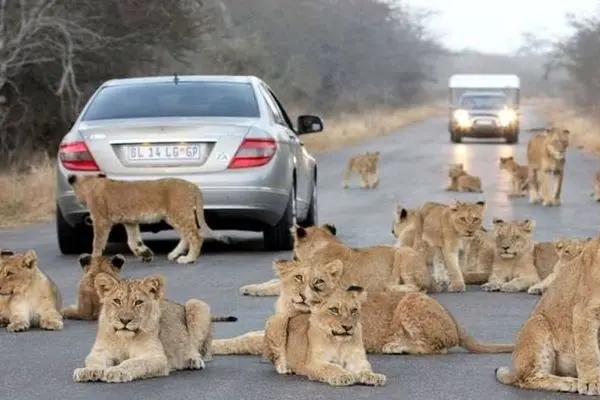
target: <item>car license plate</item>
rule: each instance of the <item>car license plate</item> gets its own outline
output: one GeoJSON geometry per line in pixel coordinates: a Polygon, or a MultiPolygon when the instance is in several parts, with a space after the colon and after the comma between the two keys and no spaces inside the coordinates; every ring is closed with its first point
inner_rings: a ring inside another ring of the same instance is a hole
{"type": "Polygon", "coordinates": [[[127,148],[127,157],[129,161],[160,161],[183,160],[197,160],[201,158],[203,147],[199,144],[192,145],[184,144],[164,145],[129,145],[127,148]]]}
{"type": "Polygon", "coordinates": [[[492,121],[488,120],[478,120],[477,123],[479,125],[492,125],[492,121]]]}

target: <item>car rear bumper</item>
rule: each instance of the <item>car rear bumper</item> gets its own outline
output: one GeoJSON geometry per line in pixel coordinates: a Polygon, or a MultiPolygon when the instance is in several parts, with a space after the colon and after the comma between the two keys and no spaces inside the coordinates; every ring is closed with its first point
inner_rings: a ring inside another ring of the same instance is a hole
{"type": "MultiPolygon", "coordinates": [[[[223,187],[211,188],[202,188],[205,206],[205,215],[207,222],[213,230],[238,230],[261,231],[276,224],[281,219],[289,200],[289,190],[264,187],[223,187]]],[[[57,199],[58,205],[66,221],[73,226],[80,224],[84,224],[89,212],[76,198],[72,190],[61,194],[57,199]]],[[[141,225],[142,231],[151,231],[155,232],[171,228],[165,224],[152,224],[150,225],[141,225]]]]}

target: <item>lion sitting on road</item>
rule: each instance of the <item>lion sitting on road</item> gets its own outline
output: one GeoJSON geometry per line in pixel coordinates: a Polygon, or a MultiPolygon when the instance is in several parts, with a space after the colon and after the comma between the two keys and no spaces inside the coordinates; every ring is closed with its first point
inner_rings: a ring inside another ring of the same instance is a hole
{"type": "Polygon", "coordinates": [[[553,268],[553,271],[540,282],[537,284],[530,287],[527,292],[534,295],[543,294],[554,281],[558,272],[563,266],[566,263],[572,260],[582,252],[585,246],[593,238],[590,237],[582,239],[556,239],[553,243],[558,259],[553,268]]]}
{"type": "Polygon", "coordinates": [[[20,332],[29,330],[32,325],[45,330],[63,330],[63,320],[59,310],[62,304],[62,296],[56,284],[40,270],[36,252],[32,250],[16,253],[9,250],[2,250],[0,258],[0,325],[5,326],[8,332],[20,332]]]}
{"type": "Polygon", "coordinates": [[[433,275],[437,286],[448,284],[448,292],[463,292],[466,288],[462,270],[464,268],[468,245],[482,228],[482,222],[486,204],[483,200],[474,203],[458,201],[450,205],[432,202],[425,202],[419,209],[419,216],[416,220],[415,231],[415,237],[426,242],[433,250],[433,275]]]}
{"type": "Polygon", "coordinates": [[[165,281],[162,276],[156,275],[143,278],[119,280],[107,273],[99,273],[95,280],[95,286],[102,303],[95,343],[85,361],[85,367],[74,369],[73,378],[76,382],[96,381],[115,382],[125,382],[152,377],[167,376],[172,370],[201,369],[205,367],[204,361],[211,358],[212,325],[210,308],[205,302],[195,299],[188,300],[184,305],[164,299],[165,281]]]}
{"type": "Polygon", "coordinates": [[[177,178],[166,178],[151,180],[125,181],[110,179],[103,174],[83,176],[69,175],[68,182],[73,188],[77,199],[89,209],[94,232],[92,256],[101,256],[106,246],[111,229],[115,224],[123,224],[127,234],[127,243],[132,252],[146,262],[151,262],[154,253],[142,242],[139,224],[157,223],[165,221],[181,234],[180,243],[166,256],[170,260],[175,260],[179,263],[193,263],[199,257],[203,242],[201,231],[209,236],[225,242],[227,241],[223,236],[211,230],[204,219],[204,202],[201,190],[193,183],[177,178]]]}
{"type": "Polygon", "coordinates": [[[496,249],[492,270],[488,282],[481,286],[484,291],[518,292],[527,290],[532,286],[538,283],[551,273],[558,259],[557,255],[551,242],[536,243],[533,239],[533,231],[535,227],[535,221],[529,219],[509,221],[494,218],[493,221],[496,249]]]}
{"type": "Polygon", "coordinates": [[[598,327],[600,320],[598,311],[600,279],[598,272],[600,264],[600,238],[596,238],[588,242],[582,253],[563,265],[557,273],[556,279],[560,284],[550,286],[540,299],[532,313],[517,334],[515,349],[512,354],[512,368],[500,367],[495,370],[496,379],[503,384],[529,389],[596,395],[600,394],[600,357],[598,351],[598,327]]]}
{"type": "Polygon", "coordinates": [[[377,187],[380,181],[378,165],[379,161],[380,153],[379,151],[371,152],[367,152],[353,156],[349,160],[343,175],[343,187],[348,188],[348,181],[352,173],[355,173],[359,175],[361,182],[361,188],[369,188],[373,189],[377,187]]]}
{"type": "Polygon", "coordinates": [[[93,257],[89,254],[85,253],[80,255],[78,260],[83,272],[83,276],[79,282],[77,292],[77,304],[66,307],[61,310],[62,317],[66,319],[96,320],[100,312],[101,304],[94,282],[97,275],[101,273],[106,273],[117,279],[122,268],[125,262],[125,258],[119,254],[110,258],[103,256],[93,257]]]}
{"type": "Polygon", "coordinates": [[[594,177],[593,191],[591,195],[596,202],[600,202],[600,170],[599,170],[595,172],[594,177]]]}
{"type": "Polygon", "coordinates": [[[529,191],[530,193],[529,202],[535,204],[541,201],[543,206],[557,206],[561,203],[560,199],[562,188],[567,149],[569,145],[570,130],[565,129],[561,130],[555,128],[547,129],[545,133],[537,135],[530,139],[527,146],[527,155],[529,175],[529,191]]]}
{"type": "Polygon", "coordinates": [[[505,170],[509,172],[511,176],[512,190],[508,195],[510,197],[526,197],[529,185],[528,180],[528,165],[521,165],[517,163],[513,156],[505,157],[501,156],[499,160],[499,167],[501,170],[505,170]]]}
{"type": "MultiPolygon", "coordinates": [[[[450,313],[434,299],[422,293],[404,293],[380,292],[368,292],[362,307],[363,342],[368,353],[409,354],[445,354],[451,347],[460,346],[474,353],[500,353],[509,352],[515,347],[510,344],[483,344],[478,342],[462,328],[458,325],[450,313]]],[[[217,339],[213,341],[213,354],[245,354],[258,355],[262,352],[275,363],[288,359],[286,347],[289,329],[287,315],[310,312],[308,304],[323,304],[339,289],[344,287],[339,285],[343,267],[339,259],[324,265],[313,264],[305,261],[280,261],[279,267],[286,278],[282,278],[282,285],[280,299],[292,310],[286,315],[281,311],[270,317],[267,322],[266,331],[250,332],[232,339],[217,339]]],[[[277,369],[280,373],[286,369],[277,369]]]]}
{"type": "Polygon", "coordinates": [[[448,175],[450,180],[449,186],[445,188],[446,191],[469,192],[475,192],[479,193],[483,192],[481,185],[481,178],[468,174],[464,168],[463,163],[458,163],[456,164],[450,164],[448,175]]]}
{"type": "MultiPolygon", "coordinates": [[[[412,248],[405,246],[398,248],[388,245],[380,245],[363,248],[350,248],[335,237],[336,229],[332,224],[326,224],[319,226],[312,226],[307,228],[299,227],[292,228],[294,239],[294,257],[301,260],[312,260],[318,262],[325,262],[336,259],[342,259],[348,265],[344,278],[349,283],[365,287],[369,290],[376,289],[388,289],[396,291],[437,291],[422,254],[412,248]]],[[[263,283],[245,286],[239,289],[243,294],[258,295],[279,295],[279,279],[274,279],[263,283]]]]}

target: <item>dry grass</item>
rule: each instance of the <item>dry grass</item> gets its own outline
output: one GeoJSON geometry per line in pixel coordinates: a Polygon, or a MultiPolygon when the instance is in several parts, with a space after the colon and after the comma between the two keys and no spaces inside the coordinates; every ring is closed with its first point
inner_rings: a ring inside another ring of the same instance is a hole
{"type": "Polygon", "coordinates": [[[571,142],[573,147],[581,149],[588,153],[600,155],[600,120],[594,118],[589,115],[577,111],[560,100],[540,100],[536,102],[536,106],[542,115],[548,122],[560,127],[564,127],[570,130],[571,134],[571,142]]]}
{"type": "Polygon", "coordinates": [[[320,152],[339,148],[392,133],[395,130],[409,124],[423,121],[433,116],[448,112],[443,107],[434,105],[426,105],[407,109],[380,109],[372,110],[359,114],[348,113],[324,119],[325,129],[322,134],[309,135],[302,139],[307,149],[313,152],[320,152]]]}
{"type": "Polygon", "coordinates": [[[55,206],[55,174],[54,163],[45,156],[33,160],[28,172],[6,171],[0,174],[0,227],[11,227],[38,222],[43,222],[51,220],[54,214],[55,206]]]}
{"type": "MultiPolygon", "coordinates": [[[[45,157],[32,160],[30,169],[26,172],[6,171],[0,174],[0,228],[14,227],[33,223],[49,221],[53,219],[55,208],[55,174],[54,161],[45,157]]],[[[309,135],[304,140],[308,149],[315,152],[323,151],[341,147],[387,134],[407,124],[422,121],[430,117],[441,113],[444,108],[432,106],[423,106],[410,109],[391,110],[387,109],[370,111],[363,114],[342,114],[335,118],[329,118],[325,119],[326,129],[322,134],[309,135]]]]}

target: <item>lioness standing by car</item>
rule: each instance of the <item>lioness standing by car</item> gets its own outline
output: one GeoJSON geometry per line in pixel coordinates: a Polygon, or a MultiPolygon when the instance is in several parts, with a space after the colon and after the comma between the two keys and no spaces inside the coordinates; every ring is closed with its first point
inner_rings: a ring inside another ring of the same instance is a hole
{"type": "Polygon", "coordinates": [[[175,260],[179,263],[194,263],[199,256],[204,240],[200,233],[199,228],[211,237],[226,241],[223,237],[209,228],[204,217],[204,203],[201,190],[191,182],[177,178],[165,178],[153,180],[123,181],[108,178],[103,174],[83,176],[69,175],[68,182],[73,188],[77,199],[88,208],[92,219],[94,236],[92,256],[101,256],[106,246],[111,229],[116,224],[123,224],[127,233],[127,243],[132,252],[147,262],[152,261],[153,253],[142,241],[139,224],[166,221],[181,234],[180,243],[166,256],[170,260],[175,260]]]}

